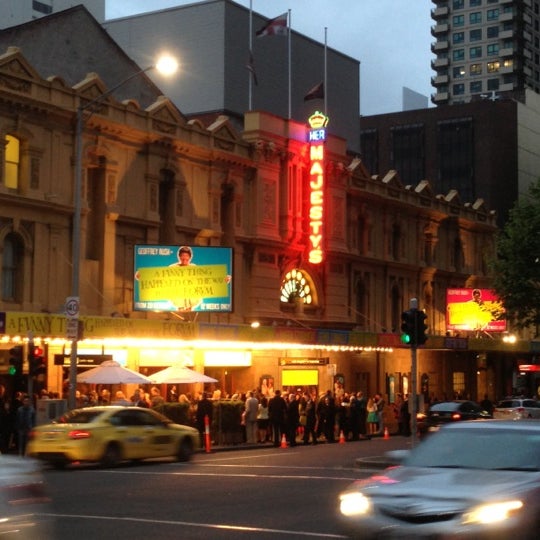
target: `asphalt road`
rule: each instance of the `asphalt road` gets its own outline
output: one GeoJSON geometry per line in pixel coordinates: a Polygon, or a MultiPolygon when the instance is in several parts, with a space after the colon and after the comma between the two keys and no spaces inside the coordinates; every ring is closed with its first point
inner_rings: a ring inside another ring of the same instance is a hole
{"type": "Polygon", "coordinates": [[[366,441],[283,448],[262,447],[196,454],[190,463],[177,463],[165,460],[125,465],[109,470],[91,466],[81,466],[62,471],[46,470],[45,476],[52,503],[50,511],[56,519],[55,540],[168,539],[262,539],[323,539],[346,538],[337,530],[335,516],[338,492],[353,480],[366,477],[379,469],[384,451],[410,447],[410,439],[393,436],[390,440],[378,439],[366,441]]]}

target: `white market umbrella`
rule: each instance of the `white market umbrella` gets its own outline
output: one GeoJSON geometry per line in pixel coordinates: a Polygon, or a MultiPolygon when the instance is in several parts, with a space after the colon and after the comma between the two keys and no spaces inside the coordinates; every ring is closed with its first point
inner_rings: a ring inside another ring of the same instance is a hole
{"type": "Polygon", "coordinates": [[[174,365],[153,374],[149,377],[153,383],[160,384],[180,384],[217,382],[217,380],[201,373],[180,365],[174,365]]]}
{"type": "Polygon", "coordinates": [[[144,375],[124,367],[114,360],[108,360],[103,362],[98,366],[77,375],[77,383],[103,384],[136,384],[151,383],[152,381],[144,375]]]}

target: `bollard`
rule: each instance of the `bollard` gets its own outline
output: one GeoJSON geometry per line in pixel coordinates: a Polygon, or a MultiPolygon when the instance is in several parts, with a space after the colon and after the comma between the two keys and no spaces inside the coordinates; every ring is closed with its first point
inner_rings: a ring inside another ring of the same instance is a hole
{"type": "Polygon", "coordinates": [[[210,425],[209,416],[205,415],[204,419],[205,431],[205,449],[206,453],[210,453],[211,451],[210,425]]]}

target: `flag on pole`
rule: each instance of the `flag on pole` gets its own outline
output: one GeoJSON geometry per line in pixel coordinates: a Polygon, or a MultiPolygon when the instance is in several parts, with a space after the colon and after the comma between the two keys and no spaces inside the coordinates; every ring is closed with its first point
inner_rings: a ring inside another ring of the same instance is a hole
{"type": "Polygon", "coordinates": [[[258,84],[258,80],[257,75],[255,69],[254,59],[253,54],[251,50],[249,50],[248,63],[247,61],[246,68],[251,74],[252,79],[254,84],[257,86],[258,84]]]}
{"type": "Polygon", "coordinates": [[[304,97],[304,101],[314,100],[315,99],[324,99],[324,82],[321,82],[318,84],[309,91],[304,97]]]}
{"type": "Polygon", "coordinates": [[[257,37],[262,37],[272,35],[288,35],[287,20],[288,13],[287,12],[271,20],[255,33],[257,37]]]}

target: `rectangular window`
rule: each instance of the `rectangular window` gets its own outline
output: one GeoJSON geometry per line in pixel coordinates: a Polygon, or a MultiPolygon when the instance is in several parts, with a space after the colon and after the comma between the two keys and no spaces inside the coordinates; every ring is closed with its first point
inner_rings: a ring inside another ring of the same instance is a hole
{"type": "Polygon", "coordinates": [[[477,75],[481,75],[482,73],[482,64],[476,63],[478,64],[471,64],[470,67],[470,75],[474,76],[477,75]]]}
{"type": "Polygon", "coordinates": [[[463,66],[457,66],[453,68],[453,78],[456,79],[463,78],[465,75],[465,67],[463,66]]]}
{"type": "Polygon", "coordinates": [[[487,84],[487,89],[490,91],[497,91],[499,88],[499,79],[488,79],[487,84]]]}
{"type": "Polygon", "coordinates": [[[464,7],[464,0],[453,0],[453,5],[452,3],[453,9],[463,9],[464,7]]]}
{"type": "Polygon", "coordinates": [[[471,47],[469,50],[469,55],[471,59],[476,58],[480,58],[482,55],[482,48],[481,46],[477,46],[475,47],[471,47]]]}
{"type": "Polygon", "coordinates": [[[473,94],[482,92],[482,81],[474,81],[470,83],[470,93],[473,94]]]}
{"type": "Polygon", "coordinates": [[[464,24],[464,15],[455,15],[457,16],[453,16],[452,23],[453,23],[453,27],[457,27],[465,25],[464,24]]]}
{"type": "Polygon", "coordinates": [[[487,29],[487,37],[490,38],[497,38],[499,34],[499,27],[497,26],[488,26],[487,29]]]}
{"type": "Polygon", "coordinates": [[[5,135],[5,157],[4,166],[5,184],[7,188],[16,189],[18,188],[20,156],[20,140],[10,135],[5,135]]]}
{"type": "Polygon", "coordinates": [[[455,61],[459,61],[464,60],[465,56],[465,52],[464,49],[456,49],[458,50],[454,50],[452,54],[454,62],[455,61]]]}
{"type": "Polygon", "coordinates": [[[465,86],[463,83],[453,84],[453,95],[463,95],[465,92],[465,86]]]}
{"type": "Polygon", "coordinates": [[[36,0],[33,0],[32,5],[32,9],[37,12],[44,14],[51,14],[52,12],[52,6],[43,3],[36,0]]]}
{"type": "Polygon", "coordinates": [[[478,41],[482,39],[482,29],[478,28],[478,29],[471,30],[469,34],[469,39],[472,43],[474,41],[478,41]]]}
{"type": "Polygon", "coordinates": [[[488,44],[487,47],[487,55],[490,56],[497,56],[499,53],[499,47],[498,43],[493,43],[495,44],[488,44]]]}
{"type": "Polygon", "coordinates": [[[437,155],[439,184],[438,192],[447,193],[452,189],[456,189],[464,200],[476,200],[476,194],[470,178],[474,178],[473,171],[474,162],[473,155],[474,146],[473,141],[473,122],[471,117],[463,117],[437,122],[437,155]]]}
{"type": "Polygon", "coordinates": [[[457,33],[453,33],[452,40],[453,38],[453,43],[455,44],[464,42],[464,32],[455,32],[457,33]]]}
{"type": "Polygon", "coordinates": [[[489,21],[498,20],[499,16],[499,9],[497,8],[493,9],[491,9],[487,10],[487,20],[489,21]]]}
{"type": "Polygon", "coordinates": [[[391,145],[392,150],[391,159],[392,168],[399,172],[400,177],[406,185],[409,184],[415,185],[419,178],[423,178],[425,174],[424,164],[425,160],[424,139],[424,126],[421,124],[412,124],[391,128],[391,145]]]}
{"type": "Polygon", "coordinates": [[[455,394],[459,396],[464,397],[463,395],[465,391],[465,372],[453,372],[452,377],[453,375],[453,390],[455,394]]]}
{"type": "Polygon", "coordinates": [[[482,21],[482,13],[480,12],[474,12],[469,14],[469,20],[470,24],[480,24],[482,21]]]}
{"type": "Polygon", "coordinates": [[[487,69],[488,73],[494,73],[499,71],[500,67],[500,63],[499,61],[495,61],[493,62],[489,62],[487,65],[487,69]]]}
{"type": "Polygon", "coordinates": [[[482,0],[470,0],[469,5],[471,7],[476,7],[481,6],[482,2],[482,0]]]}

